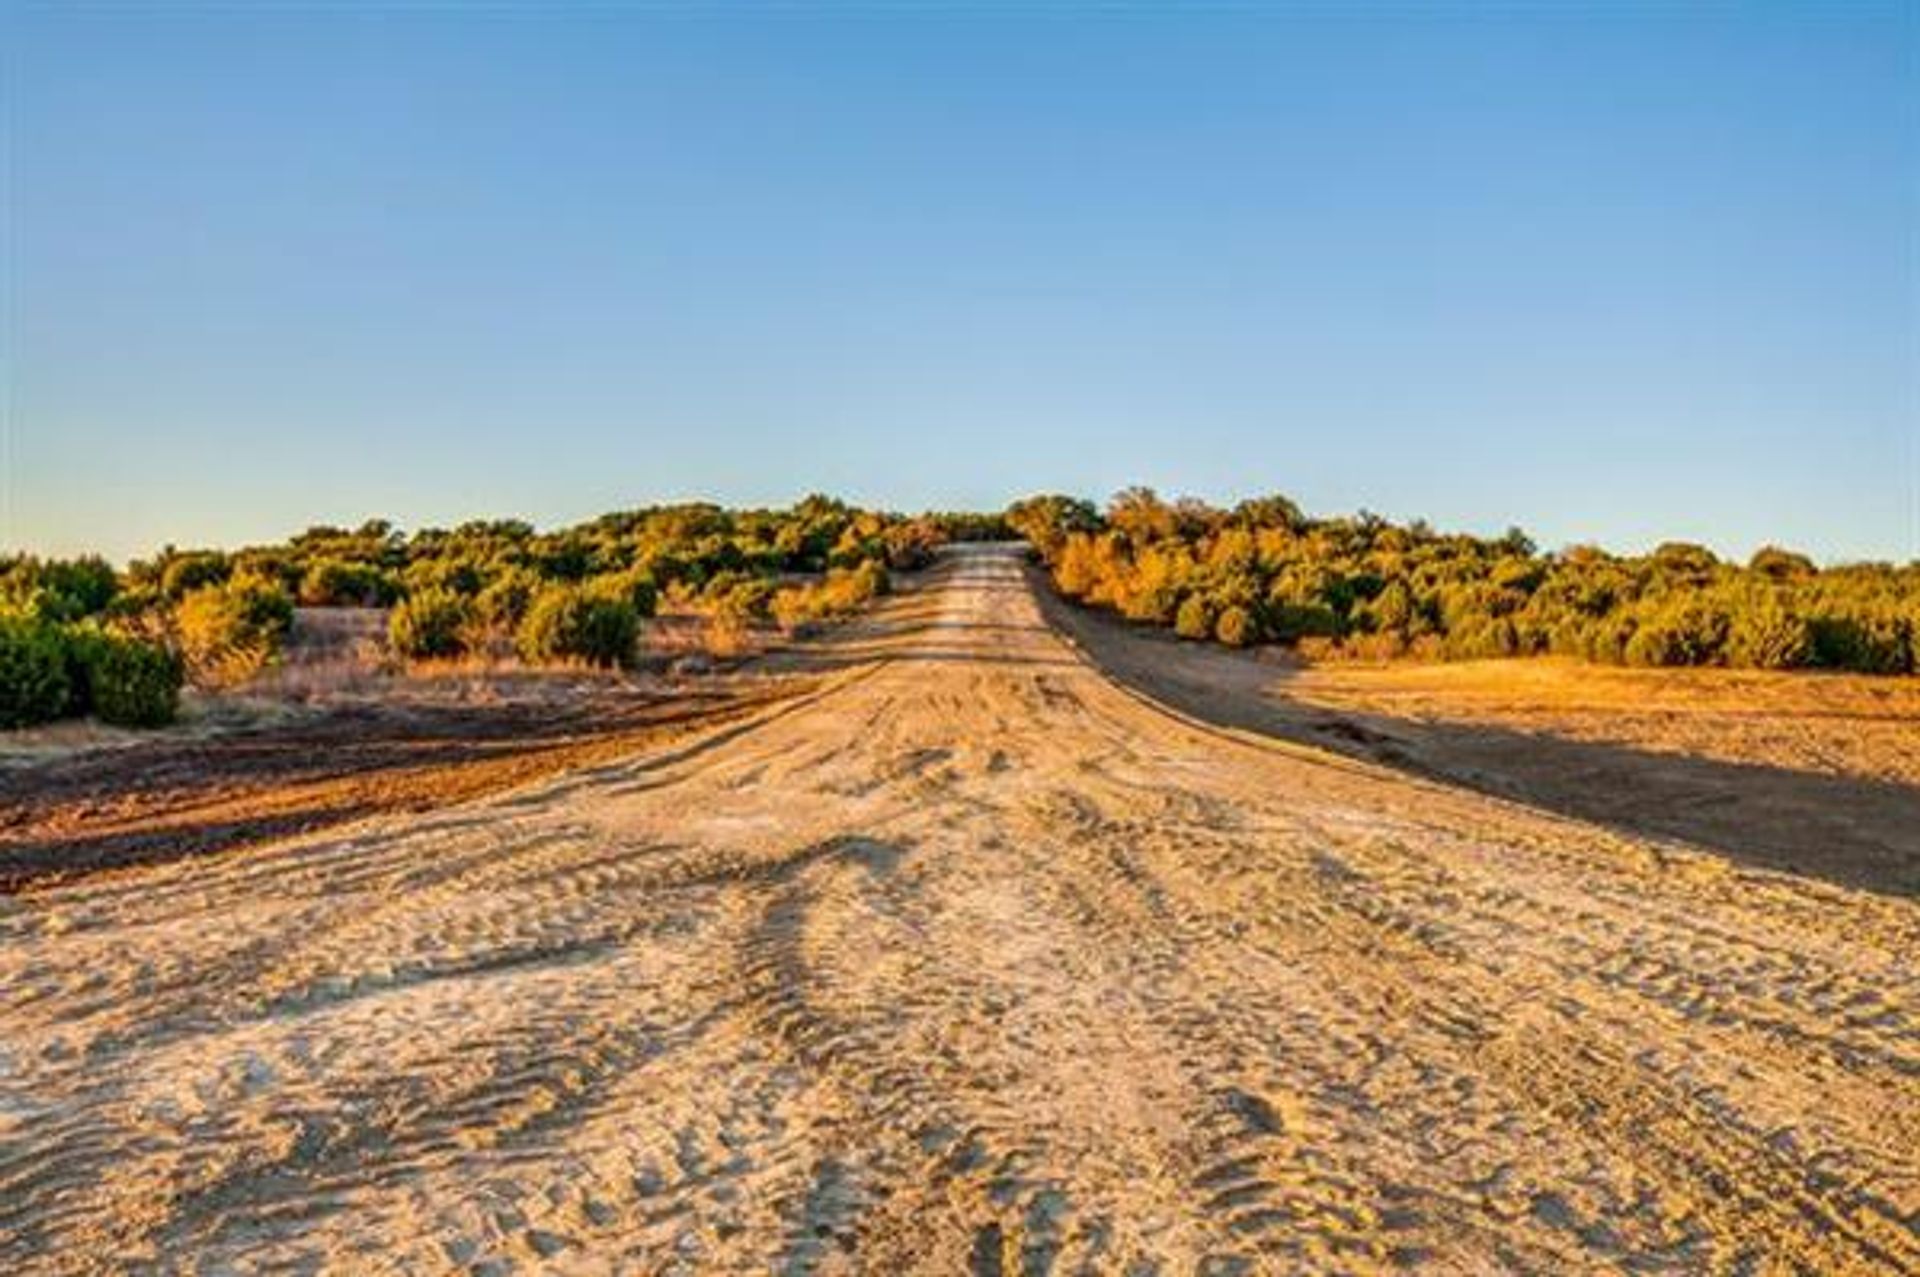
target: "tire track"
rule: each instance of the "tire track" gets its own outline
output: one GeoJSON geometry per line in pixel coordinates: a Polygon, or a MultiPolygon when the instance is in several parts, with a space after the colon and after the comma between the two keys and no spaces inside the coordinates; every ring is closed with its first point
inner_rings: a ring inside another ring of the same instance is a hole
{"type": "Polygon", "coordinates": [[[477,804],[43,890],[0,910],[0,1269],[24,1273],[133,1269],[705,1273],[1920,1271],[1920,920],[1912,904],[1754,871],[1356,763],[1197,724],[1117,686],[1046,630],[1012,555],[957,553],[835,647],[820,690],[646,755],[612,759],[477,804]]]}

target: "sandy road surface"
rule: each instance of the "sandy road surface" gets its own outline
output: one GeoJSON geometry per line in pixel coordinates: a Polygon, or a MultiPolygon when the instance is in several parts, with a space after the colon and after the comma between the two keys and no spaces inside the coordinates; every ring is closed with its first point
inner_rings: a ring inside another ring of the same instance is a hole
{"type": "Polygon", "coordinates": [[[0,905],[0,1269],[12,1272],[117,1268],[704,1272],[1457,1271],[1910,1271],[1920,1264],[1919,911],[1909,902],[1758,872],[1339,760],[1245,741],[1175,719],[1111,686],[1043,627],[1015,559],[974,551],[950,558],[816,694],[657,753],[577,771],[501,799],[63,886],[0,905]]]}

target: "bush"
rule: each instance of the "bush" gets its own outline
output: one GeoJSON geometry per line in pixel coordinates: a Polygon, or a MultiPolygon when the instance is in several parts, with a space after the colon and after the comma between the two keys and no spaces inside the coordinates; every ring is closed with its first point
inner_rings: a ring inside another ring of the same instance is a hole
{"type": "Polygon", "coordinates": [[[299,590],[299,601],[305,606],[377,606],[389,601],[393,593],[392,585],[381,570],[370,564],[332,559],[325,559],[313,564],[302,577],[299,590]]]}
{"type": "Polygon", "coordinates": [[[638,639],[640,617],[629,599],[570,585],[552,585],[540,593],[532,603],[516,634],[516,645],[522,657],[530,662],[581,661],[598,666],[609,667],[630,662],[638,639]]]}
{"type": "Polygon", "coordinates": [[[1364,607],[1364,614],[1370,621],[1374,632],[1405,635],[1413,628],[1416,612],[1413,596],[1405,582],[1396,579],[1392,581],[1364,607]]]}
{"type": "Polygon", "coordinates": [[[1649,623],[1637,628],[1628,639],[1621,651],[1621,658],[1626,664],[1644,667],[1660,667],[1687,664],[1670,631],[1657,623],[1649,623]]]}
{"type": "Polygon", "coordinates": [[[777,583],[765,577],[737,571],[722,573],[711,579],[693,602],[697,609],[711,618],[729,618],[742,625],[755,620],[765,620],[770,617],[772,602],[778,590],[777,583]]]}
{"type": "Polygon", "coordinates": [[[495,633],[512,633],[517,629],[542,587],[540,578],[528,569],[514,568],[499,575],[480,591],[475,601],[475,609],[479,622],[495,633]]]}
{"type": "MultiPolygon", "coordinates": [[[[622,572],[603,574],[589,578],[584,584],[588,590],[604,597],[620,598],[630,603],[639,618],[649,618],[657,613],[659,593],[652,575],[644,570],[632,569],[622,572]]],[[[744,573],[728,573],[722,575],[737,578],[744,573]]]]}
{"type": "Polygon", "coordinates": [[[1005,514],[1005,521],[1013,532],[1030,543],[1046,560],[1051,561],[1071,534],[1097,531],[1100,526],[1100,516],[1095,506],[1085,499],[1057,494],[1046,494],[1025,499],[1010,506],[1005,514]]]}
{"type": "Polygon", "coordinates": [[[1585,627],[1585,658],[1591,661],[1608,664],[1623,664],[1627,662],[1626,647],[1634,632],[1632,618],[1622,615],[1615,615],[1593,622],[1585,627]]]}
{"type": "Polygon", "coordinates": [[[770,611],[777,624],[790,633],[801,631],[824,614],[816,603],[818,588],[801,586],[784,588],[776,593],[770,603],[770,611]]]}
{"type": "Polygon", "coordinates": [[[925,568],[933,562],[937,551],[946,539],[946,534],[938,522],[929,516],[890,527],[883,536],[885,564],[891,569],[903,571],[916,571],[925,568]]]}
{"type": "Polygon", "coordinates": [[[0,612],[58,623],[72,622],[102,613],[112,604],[121,589],[112,567],[96,555],[69,560],[41,560],[24,555],[0,558],[0,612]]]}
{"type": "Polygon", "coordinates": [[[1844,610],[1830,610],[1811,618],[1810,635],[1815,664],[1871,674],[1895,674],[1907,672],[1912,666],[1911,639],[1907,621],[1887,608],[1863,606],[1844,610]]]}
{"type": "Polygon", "coordinates": [[[868,561],[853,569],[837,569],[829,572],[823,581],[811,585],[791,587],[779,591],[772,599],[770,609],[780,625],[790,630],[818,621],[850,615],[872,599],[887,592],[890,584],[885,567],[876,561],[868,561]]]}
{"type": "Polygon", "coordinates": [[[1728,615],[1697,596],[1689,594],[1679,596],[1658,607],[1645,611],[1623,651],[1626,663],[1643,666],[1696,666],[1716,663],[1721,657],[1730,627],[1728,615]]]}
{"type": "Polygon", "coordinates": [[[1258,638],[1256,623],[1252,615],[1244,606],[1232,605],[1222,610],[1215,622],[1215,638],[1225,645],[1237,648],[1247,646],[1258,638]]]}
{"type": "Polygon", "coordinates": [[[1733,613],[1727,634],[1725,656],[1730,665],[1761,669],[1787,669],[1804,665],[1812,653],[1812,636],[1807,621],[1774,599],[1753,600],[1733,613]]]}
{"type": "Polygon", "coordinates": [[[1480,660],[1515,656],[1520,650],[1518,634],[1513,622],[1505,617],[1472,617],[1463,622],[1458,629],[1450,630],[1440,648],[1443,655],[1453,660],[1480,660]]]}
{"type": "Polygon", "coordinates": [[[1274,636],[1281,642],[1294,642],[1311,637],[1338,638],[1344,629],[1339,616],[1328,604],[1318,602],[1296,603],[1284,602],[1270,606],[1274,636]]]}
{"type": "Polygon", "coordinates": [[[181,554],[167,561],[160,578],[161,590],[169,599],[180,600],[187,595],[201,589],[226,582],[232,573],[231,564],[225,555],[211,551],[181,554]]]}
{"type": "Polygon", "coordinates": [[[709,608],[700,630],[699,641],[703,650],[709,657],[730,658],[738,655],[747,649],[750,639],[751,625],[749,616],[729,603],[722,603],[709,608]]]}
{"type": "Polygon", "coordinates": [[[1165,625],[1177,622],[1184,576],[1182,566],[1169,556],[1153,555],[1138,558],[1133,575],[1119,583],[1110,595],[1121,614],[1130,620],[1165,625]]]}
{"type": "Polygon", "coordinates": [[[389,645],[395,654],[406,660],[441,659],[459,656],[467,650],[467,634],[474,618],[474,606],[463,596],[446,589],[431,587],[412,595],[395,605],[388,617],[389,645]]]}
{"type": "Polygon", "coordinates": [[[1213,619],[1211,606],[1205,598],[1198,594],[1190,594],[1180,604],[1175,615],[1174,630],[1182,638],[1199,640],[1211,637],[1213,629],[1213,619]]]}
{"type": "Polygon", "coordinates": [[[1696,584],[1705,583],[1711,576],[1720,562],[1713,552],[1700,545],[1684,542],[1666,542],[1658,546],[1649,557],[1660,576],[1669,581],[1696,584]]]}
{"type": "Polygon", "coordinates": [[[870,561],[857,567],[852,574],[851,587],[858,602],[863,603],[891,592],[891,580],[885,564],[877,561],[870,561]]]}
{"type": "Polygon", "coordinates": [[[90,712],[104,723],[130,727],[159,727],[172,722],[177,715],[180,692],[185,678],[185,666],[179,655],[161,644],[99,632],[73,636],[72,646],[80,676],[74,684],[74,712],[90,712]]]}
{"type": "Polygon", "coordinates": [[[1785,550],[1775,546],[1766,546],[1755,552],[1749,563],[1749,571],[1779,581],[1802,580],[1815,576],[1818,571],[1810,558],[1802,554],[1785,550]]]}
{"type": "Polygon", "coordinates": [[[1069,598],[1082,599],[1090,595],[1100,582],[1103,566],[1099,563],[1095,540],[1086,536],[1074,536],[1063,543],[1053,566],[1053,578],[1058,589],[1069,598]]]}
{"type": "Polygon", "coordinates": [[[67,646],[60,632],[54,626],[31,619],[0,619],[0,728],[12,729],[50,721],[68,713],[72,689],[67,646]]]}
{"type": "Polygon", "coordinates": [[[236,682],[256,672],[278,655],[292,622],[292,599],[279,583],[244,574],[219,585],[204,587],[187,594],[174,614],[180,643],[191,672],[198,681],[217,684],[236,682]]]}

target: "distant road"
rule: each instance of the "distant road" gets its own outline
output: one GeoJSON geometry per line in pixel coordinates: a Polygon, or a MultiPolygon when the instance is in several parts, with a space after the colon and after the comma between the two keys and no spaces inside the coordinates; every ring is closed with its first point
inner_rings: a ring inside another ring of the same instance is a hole
{"type": "Polygon", "coordinates": [[[679,742],[470,805],[93,879],[0,903],[0,1271],[260,1268],[353,1272],[832,1272],[1920,1271],[1920,910],[1912,902],[1759,871],[1337,757],[1207,728],[1118,688],[1046,627],[1013,551],[960,549],[831,654],[823,690],[679,742]]]}

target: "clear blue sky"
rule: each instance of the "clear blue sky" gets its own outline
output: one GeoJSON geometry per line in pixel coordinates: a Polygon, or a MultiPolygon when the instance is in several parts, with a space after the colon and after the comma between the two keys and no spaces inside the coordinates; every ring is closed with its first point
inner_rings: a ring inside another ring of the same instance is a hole
{"type": "Polygon", "coordinates": [[[1279,489],[1318,513],[1371,510],[1489,532],[1519,522],[1551,545],[1592,538],[1623,549],[1681,536],[1741,554],[1773,538],[1830,558],[1919,556],[1920,26],[1914,3],[1812,5],[1241,5],[1195,12],[1141,5],[766,8],[473,6],[18,6],[8,9],[5,544],[56,552],[277,538],[310,523],[389,515],[409,527],[512,513],[545,524],[685,495],[778,504],[818,488],[889,507],[991,507],[1038,488],[1104,496],[1129,481],[1218,499],[1279,489]]]}

